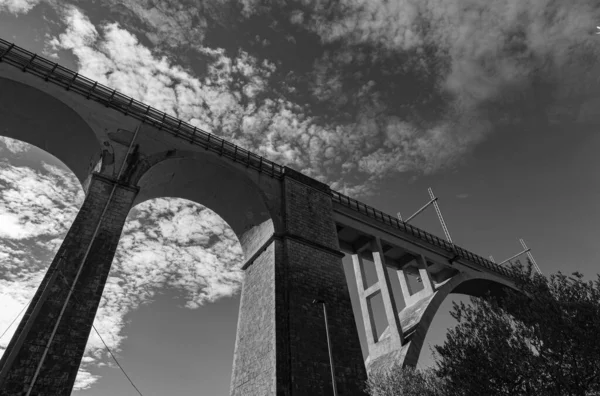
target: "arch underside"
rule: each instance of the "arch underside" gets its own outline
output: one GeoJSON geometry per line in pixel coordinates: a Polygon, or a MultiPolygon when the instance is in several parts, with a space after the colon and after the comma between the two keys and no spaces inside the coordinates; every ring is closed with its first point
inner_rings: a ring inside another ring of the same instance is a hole
{"type": "Polygon", "coordinates": [[[368,371],[376,371],[384,369],[394,362],[400,362],[403,367],[416,367],[423,344],[432,321],[440,306],[449,294],[462,294],[477,297],[483,296],[488,292],[495,294],[501,293],[508,288],[515,288],[508,281],[482,272],[474,274],[463,272],[456,275],[445,283],[431,295],[424,298],[407,307],[400,312],[400,320],[406,342],[400,350],[393,350],[388,353],[373,360],[367,359],[368,371]]]}
{"type": "Polygon", "coordinates": [[[134,205],[150,199],[161,197],[173,197],[186,199],[200,204],[209,208],[219,215],[232,229],[237,236],[247,258],[267,239],[272,235],[274,230],[271,215],[265,203],[264,197],[259,188],[243,173],[208,154],[189,152],[178,152],[177,157],[164,159],[151,166],[140,178],[137,184],[141,188],[135,201],[134,205]]]}
{"type": "Polygon", "coordinates": [[[90,171],[100,158],[101,146],[92,128],[76,111],[58,99],[42,91],[22,83],[9,79],[0,77],[0,135],[25,142],[35,146],[51,154],[67,166],[83,184],[90,171]]]}

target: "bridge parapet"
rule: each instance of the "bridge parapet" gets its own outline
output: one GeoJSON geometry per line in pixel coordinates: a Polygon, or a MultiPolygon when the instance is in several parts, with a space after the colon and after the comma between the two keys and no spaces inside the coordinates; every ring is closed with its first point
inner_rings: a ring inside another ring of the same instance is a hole
{"type": "Polygon", "coordinates": [[[455,259],[462,259],[490,271],[509,277],[514,277],[514,273],[511,269],[497,265],[489,260],[482,257],[456,245],[448,242],[436,236],[409,224],[403,222],[392,216],[352,198],[335,191],[331,191],[333,201],[375,220],[399,230],[429,244],[455,255],[455,259]]]}
{"type": "Polygon", "coordinates": [[[282,177],[285,167],[205,131],[179,119],[123,94],[113,89],[85,77],[67,68],[0,38],[0,62],[5,62],[59,86],[109,107],[157,128],[232,160],[274,177],[282,177]]]}

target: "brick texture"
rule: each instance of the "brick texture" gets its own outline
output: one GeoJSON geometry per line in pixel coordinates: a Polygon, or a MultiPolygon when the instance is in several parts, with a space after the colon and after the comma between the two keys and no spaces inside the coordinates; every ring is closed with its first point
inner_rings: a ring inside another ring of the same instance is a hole
{"type": "Polygon", "coordinates": [[[282,201],[285,214],[285,230],[281,230],[268,248],[246,269],[241,301],[231,386],[231,396],[273,396],[333,395],[323,307],[312,303],[315,298],[326,302],[338,393],[347,396],[362,395],[366,375],[337,240],[337,236],[332,216],[332,204],[329,196],[323,188],[305,183],[301,178],[285,177],[282,201]]]}
{"type": "MultiPolygon", "coordinates": [[[[84,257],[113,186],[113,181],[93,174],[84,203],[46,274],[0,362],[0,368],[6,375],[0,386],[0,396],[24,394],[30,384],[75,277],[79,266],[84,257]],[[48,284],[49,292],[46,299],[40,300],[40,296],[48,284]],[[7,367],[8,360],[14,348],[14,361],[7,367]],[[36,306],[40,307],[39,313],[32,319],[32,314],[36,306]],[[22,336],[24,340],[19,349],[17,339],[22,336]]],[[[53,396],[70,395],[109,271],[126,217],[138,190],[119,185],[116,189],[90,250],[79,278],[46,356],[31,394],[38,396],[53,396]]]]}

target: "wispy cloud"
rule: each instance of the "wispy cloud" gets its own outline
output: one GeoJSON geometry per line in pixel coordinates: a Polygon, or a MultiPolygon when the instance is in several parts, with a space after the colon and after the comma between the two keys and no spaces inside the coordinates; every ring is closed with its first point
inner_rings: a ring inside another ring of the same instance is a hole
{"type": "Polygon", "coordinates": [[[14,154],[23,153],[28,151],[29,145],[23,142],[16,140],[0,136],[0,148],[2,145],[6,149],[14,154]]]}
{"type": "Polygon", "coordinates": [[[516,125],[535,117],[541,123],[589,123],[598,119],[600,55],[594,29],[600,16],[600,6],[592,0],[578,0],[571,4],[549,0],[451,1],[428,0],[422,1],[345,0],[340,2],[266,2],[250,0],[236,2],[194,2],[130,0],[110,1],[104,5],[117,22],[92,23],[83,10],[63,2],[59,7],[66,30],[48,41],[53,50],[71,50],[79,60],[79,72],[197,125],[341,189],[358,194],[372,193],[384,179],[404,172],[433,173],[460,164],[460,159],[490,134],[507,124],[516,125]],[[224,25],[239,39],[214,39],[224,25]],[[218,47],[235,41],[237,48],[218,47]],[[296,71],[294,59],[306,66],[296,71]],[[276,43],[278,50],[265,50],[276,43]],[[302,42],[315,43],[310,48],[302,42]]]}
{"type": "Polygon", "coordinates": [[[214,6],[207,2],[202,2],[191,0],[160,0],[156,1],[142,0],[110,0],[106,2],[111,9],[121,15],[121,20],[135,19],[143,26],[141,30],[146,38],[155,45],[171,47],[178,47],[184,45],[195,46],[203,41],[207,25],[207,16],[214,6]]]}
{"type": "Polygon", "coordinates": [[[42,1],[40,0],[0,0],[0,12],[5,11],[15,14],[26,13],[28,12],[39,3],[42,1]]]}
{"type": "MultiPolygon", "coordinates": [[[[156,54],[140,43],[136,37],[116,23],[103,24],[98,30],[80,9],[67,7],[64,13],[67,30],[49,42],[56,48],[72,50],[79,60],[79,72],[102,83],[117,87],[125,93],[210,131],[221,135],[284,164],[296,167],[308,175],[329,183],[334,187],[359,193],[368,193],[380,179],[391,173],[415,170],[433,171],[454,160],[465,146],[472,144],[473,136],[466,134],[452,134],[447,123],[441,122],[425,130],[408,121],[395,117],[377,115],[387,107],[381,101],[361,112],[355,120],[349,123],[325,122],[306,113],[305,107],[281,96],[274,98],[268,82],[277,67],[267,61],[261,61],[241,50],[236,57],[227,56],[223,49],[198,47],[198,50],[211,57],[205,76],[199,77],[186,68],[174,64],[167,58],[156,54]]],[[[371,96],[368,83],[362,91],[365,98],[371,96]]],[[[468,119],[462,125],[469,127],[468,119]]]]}
{"type": "MultiPolygon", "coordinates": [[[[180,199],[157,199],[139,204],[129,214],[94,323],[109,347],[118,355],[122,341],[126,338],[126,315],[142,304],[150,303],[164,290],[171,289],[180,292],[182,306],[192,309],[237,293],[241,284],[242,274],[240,267],[243,255],[240,244],[232,230],[218,215],[201,205],[180,199]]],[[[0,329],[4,330],[34,294],[53,256],[61,243],[83,200],[83,195],[77,179],[69,171],[42,163],[34,167],[20,166],[10,165],[11,153],[5,153],[6,159],[0,162],[0,255],[3,265],[0,269],[0,329]]],[[[100,339],[93,333],[89,339],[76,384],[76,389],[87,389],[101,377],[92,373],[93,368],[110,362],[100,339]]],[[[5,349],[16,326],[11,329],[0,341],[0,353],[5,349]]],[[[37,149],[31,148],[34,155],[37,149]]]]}

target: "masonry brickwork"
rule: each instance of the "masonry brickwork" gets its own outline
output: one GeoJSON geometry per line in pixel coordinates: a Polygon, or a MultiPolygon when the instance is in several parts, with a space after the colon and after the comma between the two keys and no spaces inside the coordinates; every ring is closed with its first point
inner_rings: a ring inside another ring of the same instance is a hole
{"type": "MultiPolygon", "coordinates": [[[[0,370],[4,376],[0,392],[2,396],[25,395],[43,355],[80,264],[84,258],[115,182],[100,175],[92,175],[85,200],[62,244],[5,352],[0,361],[0,370]]],[[[74,289],[40,370],[31,395],[42,396],[70,396],[83,354],[125,220],[138,190],[118,184],[92,244],[74,289]]]]}
{"type": "Polygon", "coordinates": [[[338,245],[337,235],[332,216],[332,205],[328,187],[311,179],[289,172],[283,181],[284,230],[278,233],[269,246],[246,270],[240,308],[231,390],[231,396],[253,396],[332,395],[330,366],[323,311],[320,305],[313,304],[313,300],[321,299],[326,302],[335,370],[336,385],[340,395],[364,395],[362,390],[366,375],[346,281],[338,245]]]}

